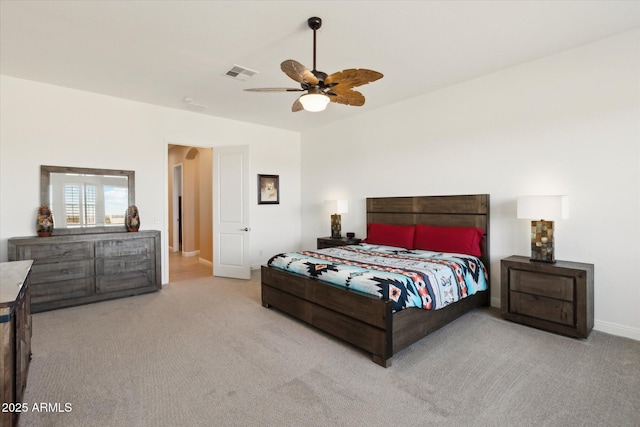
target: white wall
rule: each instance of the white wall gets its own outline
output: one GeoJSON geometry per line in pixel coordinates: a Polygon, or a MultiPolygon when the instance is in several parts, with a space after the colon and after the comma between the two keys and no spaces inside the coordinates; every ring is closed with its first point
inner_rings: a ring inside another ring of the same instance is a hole
{"type": "Polygon", "coordinates": [[[250,173],[254,178],[259,173],[280,174],[281,205],[257,206],[257,178],[251,181],[251,227],[252,265],[257,266],[277,251],[298,248],[300,240],[300,139],[299,133],[212,117],[186,111],[159,107],[0,75],[0,261],[7,261],[7,238],[35,235],[35,216],[39,203],[39,187],[40,165],[71,166],[134,170],[136,174],[136,203],[140,212],[142,229],[155,229],[163,231],[163,284],[168,280],[166,197],[167,185],[167,155],[169,143],[207,147],[234,145],[250,145],[250,173]]]}
{"type": "MultiPolygon", "coordinates": [[[[516,219],[515,200],[519,195],[566,194],[570,201],[570,219],[557,222],[556,246],[558,259],[595,264],[595,327],[599,330],[640,339],[640,84],[639,31],[634,31],[525,64],[406,101],[362,114],[353,119],[302,133],[302,242],[304,247],[315,247],[315,237],[329,235],[329,217],[322,212],[321,204],[324,199],[348,198],[350,212],[342,216],[343,231],[354,231],[361,237],[365,231],[365,198],[379,196],[430,195],[489,193],[491,197],[491,259],[492,305],[499,305],[499,260],[512,254],[529,255],[529,221],[516,219]]],[[[331,104],[328,108],[349,108],[331,104]]]]}

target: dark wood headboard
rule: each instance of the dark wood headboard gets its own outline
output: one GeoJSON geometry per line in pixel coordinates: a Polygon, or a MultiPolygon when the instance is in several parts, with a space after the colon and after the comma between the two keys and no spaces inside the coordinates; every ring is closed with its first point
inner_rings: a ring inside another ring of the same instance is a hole
{"type": "Polygon", "coordinates": [[[423,196],[405,197],[395,197],[367,198],[367,223],[380,223],[402,225],[411,225],[418,224],[444,226],[473,227],[483,229],[485,233],[482,245],[482,254],[481,259],[488,271],[490,266],[489,245],[489,229],[490,199],[488,194],[478,194],[476,195],[423,196]]]}

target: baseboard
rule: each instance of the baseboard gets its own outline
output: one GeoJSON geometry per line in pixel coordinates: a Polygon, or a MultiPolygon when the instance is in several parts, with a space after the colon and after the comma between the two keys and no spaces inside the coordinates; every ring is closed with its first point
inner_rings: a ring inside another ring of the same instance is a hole
{"type": "Polygon", "coordinates": [[[212,261],[207,260],[202,258],[199,258],[199,263],[212,267],[213,265],[212,261]]]}
{"type": "Polygon", "coordinates": [[[491,297],[490,300],[490,305],[491,307],[500,308],[501,306],[501,299],[498,297],[491,297]]]}
{"type": "Polygon", "coordinates": [[[191,257],[199,255],[200,251],[201,250],[197,250],[195,251],[189,251],[191,252],[184,251],[182,252],[182,256],[187,257],[191,257]]]}
{"type": "Polygon", "coordinates": [[[607,333],[618,336],[629,338],[635,340],[640,341],[640,329],[630,327],[609,322],[594,320],[594,330],[607,333]]]}

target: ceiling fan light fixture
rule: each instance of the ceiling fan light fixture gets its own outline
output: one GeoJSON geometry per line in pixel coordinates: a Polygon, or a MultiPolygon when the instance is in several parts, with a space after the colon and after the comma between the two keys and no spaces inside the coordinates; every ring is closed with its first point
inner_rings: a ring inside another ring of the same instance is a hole
{"type": "Polygon", "coordinates": [[[330,98],[326,95],[319,93],[310,93],[301,96],[299,100],[303,107],[306,111],[315,112],[319,112],[324,110],[330,101],[330,98]]]}

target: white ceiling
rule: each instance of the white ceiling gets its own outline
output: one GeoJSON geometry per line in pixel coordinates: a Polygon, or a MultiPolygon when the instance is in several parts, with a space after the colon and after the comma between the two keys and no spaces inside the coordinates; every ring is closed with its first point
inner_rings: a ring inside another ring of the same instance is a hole
{"type": "Polygon", "coordinates": [[[338,120],[616,34],[640,27],[640,1],[237,1],[54,1],[0,1],[0,70],[1,74],[180,109],[189,109],[182,99],[191,97],[194,103],[209,106],[201,113],[297,131],[338,120]],[[313,64],[313,32],[307,26],[308,17],[320,16],[324,23],[318,32],[317,68],[329,74],[348,68],[369,68],[383,73],[385,78],[360,88],[367,101],[361,108],[331,103],[323,113],[291,112],[291,106],[300,93],[250,93],[241,89],[256,87],[300,87],[279,70],[281,61],[293,58],[311,69],[313,64]],[[260,72],[244,83],[224,75],[235,63],[260,72]]]}

